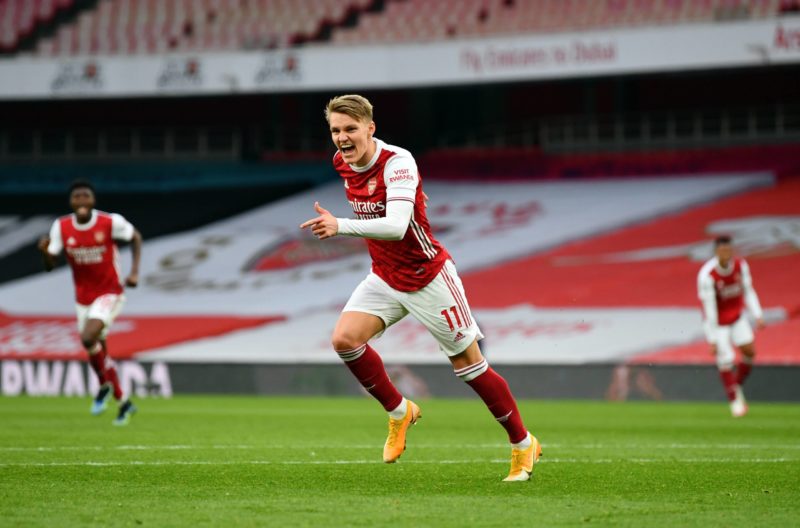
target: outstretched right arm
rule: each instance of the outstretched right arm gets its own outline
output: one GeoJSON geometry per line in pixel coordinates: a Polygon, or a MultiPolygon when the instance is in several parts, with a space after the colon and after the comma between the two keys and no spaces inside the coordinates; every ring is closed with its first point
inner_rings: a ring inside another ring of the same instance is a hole
{"type": "Polygon", "coordinates": [[[61,251],[62,247],[60,223],[57,219],[52,225],[49,236],[43,236],[36,245],[42,254],[43,264],[45,271],[49,272],[56,266],[56,257],[61,251]]]}

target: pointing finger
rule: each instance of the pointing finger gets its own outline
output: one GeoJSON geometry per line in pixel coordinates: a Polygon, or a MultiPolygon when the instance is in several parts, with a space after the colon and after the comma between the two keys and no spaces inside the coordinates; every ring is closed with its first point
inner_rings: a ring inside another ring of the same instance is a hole
{"type": "Polygon", "coordinates": [[[322,217],[317,217],[312,219],[308,220],[302,224],[300,226],[301,229],[305,229],[305,228],[313,225],[318,223],[322,221],[322,217]]]}

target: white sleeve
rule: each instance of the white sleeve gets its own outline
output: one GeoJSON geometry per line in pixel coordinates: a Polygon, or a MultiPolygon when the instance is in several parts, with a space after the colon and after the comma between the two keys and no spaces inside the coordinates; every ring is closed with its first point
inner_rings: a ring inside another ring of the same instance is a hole
{"type": "Polygon", "coordinates": [[[50,242],[47,248],[47,252],[51,255],[56,256],[62,252],[63,248],[63,242],[61,232],[60,224],[60,220],[56,219],[51,227],[49,235],[50,242]]]}
{"type": "Polygon", "coordinates": [[[744,291],[744,296],[745,304],[753,317],[760,320],[763,316],[763,312],[756,292],[752,283],[752,278],[749,267],[746,261],[742,260],[741,262],[742,274],[742,280],[744,291]]]}
{"type": "Polygon", "coordinates": [[[342,235],[383,240],[390,240],[397,241],[403,239],[408,229],[414,207],[414,203],[404,200],[394,200],[386,203],[386,217],[374,219],[357,219],[337,218],[338,224],[338,234],[342,235]]]}
{"type": "Polygon", "coordinates": [[[388,161],[384,169],[384,180],[387,191],[387,202],[391,202],[397,200],[402,200],[409,201],[413,204],[415,200],[417,188],[419,183],[418,169],[414,160],[410,155],[396,155],[388,161]]]}
{"type": "Polygon", "coordinates": [[[112,238],[116,240],[131,241],[134,234],[134,226],[121,215],[115,213],[111,214],[112,224],[112,238]]]}
{"type": "Polygon", "coordinates": [[[718,319],[718,313],[713,279],[709,274],[705,274],[698,277],[698,296],[703,305],[704,317],[704,329],[708,343],[715,344],[717,339],[718,319]]]}

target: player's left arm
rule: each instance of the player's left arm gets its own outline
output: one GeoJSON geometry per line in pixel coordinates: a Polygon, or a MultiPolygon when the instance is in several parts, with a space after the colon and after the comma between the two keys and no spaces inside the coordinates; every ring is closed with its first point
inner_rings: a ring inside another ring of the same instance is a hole
{"type": "Polygon", "coordinates": [[[745,305],[755,319],[758,328],[763,328],[765,324],[763,317],[763,311],[757,294],[753,286],[752,277],[749,266],[746,261],[742,260],[741,262],[742,276],[742,283],[744,291],[744,295],[745,305]]]}
{"type": "Polygon", "coordinates": [[[122,240],[130,243],[131,247],[132,260],[130,272],[125,280],[125,285],[132,288],[138,286],[138,279],[141,256],[142,243],[143,239],[139,231],[129,222],[122,216],[118,214],[112,214],[112,237],[116,240],[122,240]]]}

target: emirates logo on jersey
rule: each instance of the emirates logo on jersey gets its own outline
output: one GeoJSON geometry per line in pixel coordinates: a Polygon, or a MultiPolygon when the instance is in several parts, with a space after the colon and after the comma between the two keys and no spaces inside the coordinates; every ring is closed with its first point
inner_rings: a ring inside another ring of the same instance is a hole
{"type": "Polygon", "coordinates": [[[738,283],[733,284],[725,285],[718,289],[718,294],[721,299],[726,299],[738,297],[743,295],[744,291],[742,285],[738,283]]]}
{"type": "Polygon", "coordinates": [[[73,259],[75,264],[82,265],[89,265],[102,263],[104,255],[107,250],[106,246],[92,246],[88,247],[66,248],[67,254],[73,259]]]}
{"type": "Polygon", "coordinates": [[[73,246],[77,243],[74,237],[71,236],[67,239],[66,244],[69,246],[73,246]]]}
{"type": "Polygon", "coordinates": [[[95,232],[94,235],[95,241],[98,243],[103,243],[105,239],[105,234],[102,232],[95,232]]]}
{"type": "Polygon", "coordinates": [[[358,217],[360,219],[366,219],[379,218],[385,215],[386,206],[382,201],[374,202],[355,200],[348,200],[354,212],[358,217]]]}
{"type": "Polygon", "coordinates": [[[728,283],[723,280],[716,280],[716,287],[717,295],[722,299],[728,299],[738,297],[744,293],[744,290],[740,280],[740,273],[733,277],[734,282],[728,283]]]}
{"type": "Polygon", "coordinates": [[[373,177],[368,180],[367,187],[369,194],[372,195],[375,191],[377,187],[377,177],[373,177]]]}

